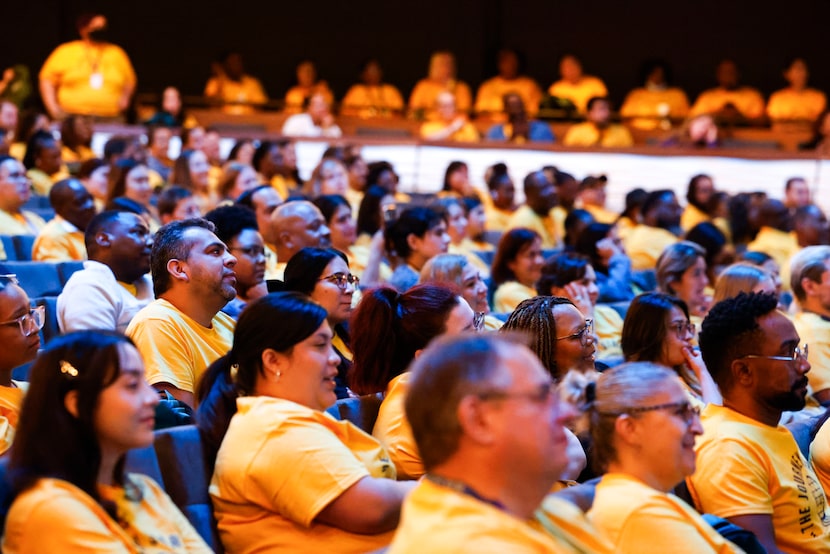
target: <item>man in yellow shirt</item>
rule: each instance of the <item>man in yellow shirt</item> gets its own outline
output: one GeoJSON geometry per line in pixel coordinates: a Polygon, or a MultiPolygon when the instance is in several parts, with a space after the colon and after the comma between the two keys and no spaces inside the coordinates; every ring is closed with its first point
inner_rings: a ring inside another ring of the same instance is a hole
{"type": "Polygon", "coordinates": [[[616,222],[619,217],[618,213],[610,211],[605,207],[607,195],[606,188],[608,179],[606,175],[592,176],[589,175],[580,183],[579,202],[582,208],[590,213],[596,222],[612,225],[616,222]]]}
{"type": "Polygon", "coordinates": [[[49,194],[50,203],[57,214],[39,233],[34,242],[32,253],[32,260],[56,262],[87,259],[87,253],[84,241],[84,231],[95,214],[94,200],[91,195],[79,180],[71,178],[60,181],[53,186],[49,194]]]}
{"type": "Polygon", "coordinates": [[[690,111],[690,117],[706,114],[719,118],[734,120],[746,119],[751,120],[764,116],[765,106],[764,100],[759,91],[751,87],[739,86],[739,74],[737,66],[733,60],[724,60],[719,63],[716,72],[718,87],[704,91],[697,99],[690,111]]]}
{"type": "Polygon", "coordinates": [[[564,423],[573,416],[572,410],[560,402],[551,378],[530,350],[503,337],[468,334],[442,339],[428,347],[414,364],[404,408],[427,473],[405,500],[401,520],[389,550],[389,554],[468,551],[489,552],[612,552],[612,545],[606,544],[578,510],[568,505],[544,504],[548,528],[533,519],[545,496],[568,465],[567,444],[564,423]],[[555,525],[563,516],[568,518],[566,525],[555,525]]]}
{"type": "Polygon", "coordinates": [[[641,208],[642,223],[636,225],[625,234],[624,243],[625,249],[632,261],[632,270],[654,269],[658,258],[666,247],[678,241],[681,233],[680,225],[682,210],[674,192],[668,189],[649,192],[641,208]]]}
{"type": "Polygon", "coordinates": [[[228,352],[232,345],[235,320],[220,311],[236,294],[235,258],[213,232],[213,224],[200,218],[171,222],[161,227],[155,236],[151,256],[151,269],[156,299],[136,314],[125,331],[135,344],[145,361],[147,381],[161,391],[166,391],[178,400],[195,407],[194,391],[201,375],[211,363],[228,352]]]}
{"type": "Polygon", "coordinates": [[[77,27],[81,40],[69,42],[59,46],[49,55],[40,72],[40,92],[45,106],[54,119],[61,119],[70,113],[92,115],[107,118],[118,117],[129,105],[136,83],[136,77],[128,56],[121,48],[102,39],[103,34],[107,29],[107,19],[101,14],[84,14],[77,19],[77,27]]]}
{"type": "Polygon", "coordinates": [[[697,443],[697,470],[686,480],[698,511],[723,517],[754,533],[767,552],[830,553],[830,515],[825,494],[818,479],[789,430],[779,424],[782,412],[803,410],[808,388],[807,374],[811,367],[800,336],[786,315],[776,309],[778,301],[774,293],[743,293],[738,296],[721,301],[712,308],[703,323],[699,339],[703,360],[723,395],[723,406],[709,404],[704,410],[702,420],[704,433],[697,443]]]}
{"type": "Polygon", "coordinates": [[[769,198],[764,200],[759,211],[758,221],[760,225],[760,229],[754,240],[747,245],[747,250],[764,252],[774,258],[781,269],[781,277],[784,288],[788,289],[790,285],[789,270],[789,262],[792,256],[798,252],[799,246],[795,234],[789,231],[791,221],[788,210],[781,201],[769,198]]]}
{"type": "Polygon", "coordinates": [[[568,130],[562,142],[567,146],[591,147],[595,146],[606,147],[629,147],[633,145],[633,138],[627,128],[623,125],[611,123],[611,107],[610,100],[606,97],[594,96],[587,102],[587,121],[574,125],[568,130]]]}
{"type": "Polygon", "coordinates": [[[477,92],[474,109],[477,115],[491,118],[497,121],[502,120],[503,97],[508,94],[515,94],[520,97],[530,117],[534,117],[538,111],[542,95],[539,85],[531,78],[520,74],[520,60],[518,55],[514,50],[504,49],[497,54],[498,75],[482,83],[477,92]]]}
{"type": "Polygon", "coordinates": [[[245,73],[241,54],[237,52],[231,52],[226,54],[221,63],[215,66],[218,74],[211,78],[206,85],[204,92],[205,97],[220,104],[226,113],[239,114],[252,113],[254,108],[267,102],[268,98],[259,80],[252,76],[245,73]]]}
{"type": "Polygon", "coordinates": [[[265,276],[266,280],[279,278],[275,233],[271,221],[271,217],[276,208],[283,203],[283,199],[274,187],[265,184],[245,192],[237,200],[237,204],[246,206],[252,209],[256,215],[258,230],[263,239],[266,255],[266,271],[265,276]]]}
{"type": "Polygon", "coordinates": [[[522,227],[531,229],[539,234],[542,239],[542,248],[548,249],[561,247],[564,239],[564,216],[553,210],[557,207],[558,199],[555,186],[545,172],[540,170],[532,172],[525,177],[524,184],[525,204],[518,208],[510,218],[506,230],[522,227]]]}
{"type": "Polygon", "coordinates": [[[566,55],[561,58],[559,68],[561,79],[552,84],[548,91],[551,96],[571,101],[580,113],[585,114],[589,99],[593,97],[605,97],[608,93],[607,88],[602,80],[596,77],[583,74],[583,69],[580,61],[574,55],[566,55]]]}
{"type": "Polygon", "coordinates": [[[830,405],[830,246],[808,246],[796,254],[790,262],[790,271],[791,287],[800,308],[792,320],[803,341],[810,346],[812,370],[809,375],[809,379],[814,398],[823,405],[830,405]]]}
{"type": "MultiPolygon", "coordinates": [[[[7,235],[36,235],[45,224],[44,220],[34,213],[22,210],[22,206],[28,201],[31,195],[30,181],[22,164],[11,156],[0,156],[0,234],[7,235]]],[[[7,254],[0,245],[0,259],[5,259],[7,254]]]]}
{"type": "Polygon", "coordinates": [[[420,129],[420,136],[426,140],[442,140],[462,142],[478,142],[480,138],[478,131],[468,120],[466,115],[457,110],[455,97],[451,92],[443,91],[437,95],[435,102],[436,119],[423,123],[420,129]]]}

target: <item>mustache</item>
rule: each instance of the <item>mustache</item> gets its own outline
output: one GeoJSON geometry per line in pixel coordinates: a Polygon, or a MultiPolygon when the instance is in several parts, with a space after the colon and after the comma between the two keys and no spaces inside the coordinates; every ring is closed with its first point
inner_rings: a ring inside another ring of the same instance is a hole
{"type": "Polygon", "coordinates": [[[809,382],[808,378],[804,377],[797,382],[793,385],[792,390],[794,391],[801,388],[805,388],[807,387],[809,382]]]}

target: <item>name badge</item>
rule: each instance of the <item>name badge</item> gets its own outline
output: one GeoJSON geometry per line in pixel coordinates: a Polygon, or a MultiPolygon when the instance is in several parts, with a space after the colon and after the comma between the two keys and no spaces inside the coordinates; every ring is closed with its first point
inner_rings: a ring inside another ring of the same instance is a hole
{"type": "Polygon", "coordinates": [[[90,79],[89,83],[91,88],[97,90],[103,87],[103,74],[99,72],[95,72],[90,75],[90,79]]]}

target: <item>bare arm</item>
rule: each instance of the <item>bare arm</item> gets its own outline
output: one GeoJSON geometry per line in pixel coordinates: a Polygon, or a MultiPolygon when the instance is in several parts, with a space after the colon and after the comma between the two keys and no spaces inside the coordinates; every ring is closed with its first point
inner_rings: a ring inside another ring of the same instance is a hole
{"type": "Polygon", "coordinates": [[[377,286],[380,282],[380,266],[385,252],[383,230],[378,230],[372,238],[370,245],[366,268],[364,269],[361,284],[365,287],[377,286]]]}
{"type": "Polygon", "coordinates": [[[684,347],[682,351],[687,364],[697,377],[701,385],[702,398],[704,402],[722,406],[723,401],[721,394],[717,385],[714,381],[707,369],[700,353],[688,347],[684,347]]]}
{"type": "Polygon", "coordinates": [[[53,119],[62,119],[66,115],[58,104],[56,95],[57,91],[57,88],[55,84],[47,79],[40,79],[39,84],[39,88],[44,105],[53,119]]]}
{"type": "Polygon", "coordinates": [[[734,524],[754,533],[759,541],[767,551],[768,554],[784,554],[777,546],[775,538],[775,533],[771,516],[766,514],[755,514],[751,515],[734,516],[727,519],[734,524]]]}
{"type": "Polygon", "coordinates": [[[191,407],[195,407],[195,400],[192,392],[182,390],[167,382],[161,382],[153,384],[153,387],[160,392],[164,392],[165,391],[175,398],[191,407]]]}
{"type": "Polygon", "coordinates": [[[364,477],[345,491],[321,511],[314,520],[349,532],[367,534],[377,534],[395,529],[399,521],[401,506],[405,496],[417,485],[416,481],[398,481],[382,478],[364,477]]]}

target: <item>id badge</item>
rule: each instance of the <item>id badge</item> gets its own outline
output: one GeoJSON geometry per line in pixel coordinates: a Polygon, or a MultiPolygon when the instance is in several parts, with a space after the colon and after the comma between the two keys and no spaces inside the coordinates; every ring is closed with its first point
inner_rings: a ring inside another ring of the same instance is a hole
{"type": "Polygon", "coordinates": [[[103,74],[99,72],[95,72],[90,75],[90,79],[89,83],[91,88],[97,90],[103,87],[103,74]]]}

